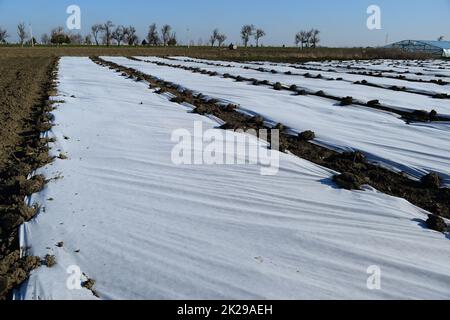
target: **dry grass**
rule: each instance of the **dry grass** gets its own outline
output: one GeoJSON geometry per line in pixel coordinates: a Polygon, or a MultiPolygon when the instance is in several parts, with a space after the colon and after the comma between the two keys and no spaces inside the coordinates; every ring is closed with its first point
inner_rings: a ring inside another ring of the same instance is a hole
{"type": "Polygon", "coordinates": [[[431,57],[424,54],[417,53],[413,54],[393,49],[369,48],[326,48],[306,49],[273,47],[255,48],[240,48],[237,50],[228,50],[227,48],[197,47],[193,47],[189,48],[181,46],[177,47],[136,47],[72,46],[65,46],[57,47],[39,46],[32,48],[28,47],[24,48],[12,46],[0,46],[0,56],[27,57],[46,56],[100,56],[98,55],[127,56],[139,55],[148,56],[165,56],[170,55],[181,56],[188,56],[197,58],[242,61],[256,61],[293,62],[291,63],[313,60],[322,60],[335,59],[339,60],[354,59],[374,59],[378,58],[395,59],[422,59],[431,57]]]}

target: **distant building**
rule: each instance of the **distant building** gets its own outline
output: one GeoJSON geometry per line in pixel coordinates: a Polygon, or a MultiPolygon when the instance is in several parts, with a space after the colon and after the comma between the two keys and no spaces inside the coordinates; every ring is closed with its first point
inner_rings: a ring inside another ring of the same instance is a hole
{"type": "Polygon", "coordinates": [[[423,52],[432,54],[437,56],[450,57],[450,41],[437,41],[415,40],[405,40],[403,41],[397,42],[390,45],[386,46],[386,48],[397,48],[405,51],[412,52],[423,52]]]}

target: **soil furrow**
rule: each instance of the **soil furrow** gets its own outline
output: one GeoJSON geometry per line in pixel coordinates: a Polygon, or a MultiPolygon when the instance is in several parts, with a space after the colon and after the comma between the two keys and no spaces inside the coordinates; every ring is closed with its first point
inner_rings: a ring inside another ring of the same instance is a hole
{"type": "Polygon", "coordinates": [[[30,271],[41,265],[41,259],[37,257],[26,256],[26,248],[19,248],[18,227],[23,223],[31,219],[39,212],[38,204],[26,205],[24,198],[43,189],[46,182],[45,177],[38,175],[34,175],[35,170],[51,162],[48,152],[50,139],[42,138],[42,133],[48,131],[52,127],[50,111],[54,108],[48,97],[54,93],[54,79],[56,74],[57,58],[2,58],[1,68],[0,91],[1,120],[0,133],[0,176],[1,180],[0,189],[0,300],[8,298],[12,289],[26,280],[30,271]]]}
{"type": "MultiPolygon", "coordinates": [[[[339,75],[343,74],[358,75],[381,78],[400,80],[411,82],[420,83],[427,83],[434,84],[442,86],[450,84],[450,82],[447,82],[440,79],[436,80],[428,80],[407,78],[403,75],[393,76],[386,75],[381,72],[377,73],[371,71],[351,72],[341,72],[334,69],[325,69],[309,67],[304,66],[300,67],[295,65],[287,65],[287,67],[293,68],[299,70],[321,72],[337,73],[335,78],[329,78],[321,77],[327,80],[333,80],[344,81],[352,83],[354,81],[342,79],[339,75]]],[[[212,66],[231,67],[231,65],[225,65],[212,62],[205,61],[201,61],[201,63],[212,66]]],[[[282,73],[275,70],[269,70],[266,68],[251,68],[252,70],[275,73],[282,73]]],[[[293,73],[288,71],[289,72],[284,73],[295,76],[306,76],[306,74],[293,73]]],[[[197,63],[200,62],[191,59],[183,59],[180,61],[197,63]]],[[[178,59],[174,59],[170,57],[163,57],[173,61],[179,61],[178,59]]],[[[413,93],[421,94],[413,90],[409,90],[413,93]]],[[[279,66],[276,64],[269,64],[272,66],[279,66]]],[[[433,96],[433,94],[424,94],[426,95],[433,96]]],[[[381,86],[379,87],[387,89],[381,86]]]]}
{"type": "MultiPolygon", "coordinates": [[[[323,67],[338,68],[349,70],[353,70],[367,72],[382,73],[386,73],[397,74],[401,76],[408,75],[408,74],[412,75],[423,76],[425,75],[438,78],[450,78],[450,77],[440,74],[424,74],[421,72],[413,72],[408,70],[402,71],[400,71],[392,69],[375,69],[368,67],[360,67],[347,65],[347,66],[328,64],[323,67]]],[[[290,67],[302,69],[303,66],[293,65],[290,67]]],[[[432,70],[423,69],[423,71],[431,72],[435,72],[436,71],[432,70]]],[[[319,68],[315,71],[326,71],[319,68]]],[[[418,67],[422,67],[424,66],[418,65],[416,66],[418,67]]],[[[338,70],[334,70],[338,72],[340,71],[338,70]]]]}
{"type": "Polygon", "coordinates": [[[200,73],[206,75],[233,79],[239,82],[246,82],[251,85],[263,86],[267,86],[279,91],[284,90],[290,91],[299,96],[307,95],[311,95],[338,101],[342,106],[351,105],[366,107],[382,111],[393,113],[401,116],[406,123],[417,122],[449,121],[448,117],[438,115],[434,109],[430,112],[423,110],[405,111],[381,104],[378,100],[372,100],[367,102],[363,102],[356,100],[349,96],[340,97],[328,94],[321,90],[317,91],[313,91],[307,88],[300,88],[295,85],[284,85],[279,82],[273,83],[266,80],[260,80],[232,75],[227,73],[223,74],[214,71],[210,71],[195,67],[191,67],[180,65],[175,65],[158,61],[141,60],[133,57],[127,57],[132,60],[155,64],[161,66],[176,68],[196,73],[200,73]]]}

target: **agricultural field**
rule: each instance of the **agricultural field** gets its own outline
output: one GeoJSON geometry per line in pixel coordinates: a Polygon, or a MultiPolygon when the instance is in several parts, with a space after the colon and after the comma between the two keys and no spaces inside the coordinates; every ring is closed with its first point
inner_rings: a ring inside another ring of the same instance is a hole
{"type": "Polygon", "coordinates": [[[187,55],[185,51],[174,54],[147,55],[143,52],[111,54],[97,52],[88,57],[47,57],[43,54],[19,60],[10,56],[1,71],[1,165],[2,179],[0,277],[0,296],[18,299],[380,299],[449,299],[450,273],[449,219],[450,215],[450,62],[443,60],[329,60],[302,62],[285,59],[234,59],[230,57],[187,55]],[[382,270],[382,288],[370,289],[366,277],[374,267],[382,270]],[[272,132],[268,137],[251,135],[247,130],[272,132]],[[229,159],[230,163],[208,162],[212,159],[229,159]]]}

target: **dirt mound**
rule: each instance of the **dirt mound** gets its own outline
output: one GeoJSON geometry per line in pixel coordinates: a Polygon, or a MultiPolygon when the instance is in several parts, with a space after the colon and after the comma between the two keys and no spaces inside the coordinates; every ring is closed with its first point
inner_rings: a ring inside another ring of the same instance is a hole
{"type": "Polygon", "coordinates": [[[354,174],[346,172],[346,173],[341,174],[333,176],[333,181],[339,186],[342,188],[349,190],[359,190],[361,189],[361,185],[364,184],[364,181],[354,174]]]}
{"type": "Polygon", "coordinates": [[[41,265],[40,258],[36,257],[30,257],[20,258],[20,254],[18,250],[16,250],[3,258],[0,262],[0,297],[5,298],[7,293],[12,289],[23,282],[28,277],[28,273],[41,265]]]}
{"type": "Polygon", "coordinates": [[[279,91],[283,89],[283,87],[281,83],[280,82],[276,82],[273,87],[275,91],[276,90],[279,91]]]}
{"type": "Polygon", "coordinates": [[[445,222],[441,217],[434,215],[429,215],[427,220],[426,223],[428,227],[429,228],[436,231],[440,232],[444,232],[448,231],[448,227],[449,228],[445,222]]]}
{"type": "Polygon", "coordinates": [[[340,104],[342,106],[348,106],[353,104],[353,98],[349,96],[342,98],[340,104]]]}
{"type": "Polygon", "coordinates": [[[423,177],[422,176],[421,183],[424,188],[436,189],[439,189],[441,185],[441,180],[440,176],[436,173],[431,173],[427,175],[423,177]]]}
{"type": "Polygon", "coordinates": [[[314,132],[312,131],[304,131],[298,135],[298,139],[301,141],[309,141],[314,140],[316,136],[314,132]]]}

